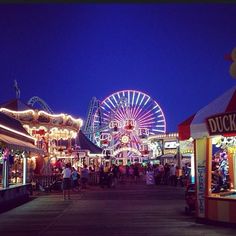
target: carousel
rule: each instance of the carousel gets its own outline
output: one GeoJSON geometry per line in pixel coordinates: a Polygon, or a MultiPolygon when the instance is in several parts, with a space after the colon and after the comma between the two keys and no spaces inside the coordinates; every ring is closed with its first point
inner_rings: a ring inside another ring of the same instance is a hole
{"type": "Polygon", "coordinates": [[[2,107],[0,110],[3,113],[21,122],[26,131],[35,139],[35,145],[44,151],[44,158],[39,158],[35,161],[42,162],[37,164],[41,167],[38,174],[45,175],[51,175],[55,168],[55,167],[60,169],[67,162],[71,162],[73,165],[77,158],[77,153],[75,149],[76,139],[77,134],[81,127],[84,122],[80,119],[76,119],[69,115],[61,113],[62,114],[51,114],[43,110],[29,109],[18,111],[10,109],[6,107],[2,107]]]}

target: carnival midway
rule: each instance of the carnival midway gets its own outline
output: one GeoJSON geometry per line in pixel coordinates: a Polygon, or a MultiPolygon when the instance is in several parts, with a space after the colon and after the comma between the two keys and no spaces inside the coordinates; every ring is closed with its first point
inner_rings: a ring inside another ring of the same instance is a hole
{"type": "Polygon", "coordinates": [[[189,183],[194,181],[193,144],[192,140],[179,141],[177,133],[166,133],[166,120],[162,109],[158,103],[148,95],[140,91],[132,90],[124,90],[113,93],[101,101],[93,97],[90,103],[85,123],[79,118],[75,118],[67,114],[55,114],[44,100],[36,96],[30,98],[27,103],[20,100],[20,90],[15,80],[16,98],[1,104],[0,108],[1,122],[1,132],[0,136],[1,146],[1,191],[5,192],[4,196],[7,202],[9,196],[21,197],[34,190],[48,191],[61,188],[61,172],[69,165],[81,178],[80,188],[87,184],[112,187],[118,182],[141,179],[149,184],[177,184],[177,179],[169,174],[171,166],[173,175],[175,175],[176,166],[186,178],[181,179],[181,185],[184,185],[184,181],[189,183]]]}
{"type": "MultiPolygon", "coordinates": [[[[79,192],[81,188],[86,189],[87,185],[95,185],[110,188],[115,188],[117,184],[128,183],[144,183],[148,185],[179,185],[186,188],[187,211],[195,211],[196,218],[222,222],[236,223],[236,139],[235,135],[236,97],[236,87],[233,87],[178,125],[178,132],[168,134],[165,115],[162,108],[155,99],[143,92],[129,89],[114,92],[102,100],[93,97],[88,108],[86,121],[64,113],[58,114],[53,112],[47,103],[39,97],[35,96],[29,99],[26,103],[20,100],[20,90],[16,80],[14,86],[16,94],[15,98],[0,105],[0,179],[1,205],[28,197],[34,191],[50,192],[68,188],[72,183],[72,190],[79,192]],[[70,169],[72,178],[71,183],[63,183],[62,176],[66,169],[70,169]]],[[[230,71],[232,76],[236,78],[236,48],[231,53],[232,64],[230,71]]]]}

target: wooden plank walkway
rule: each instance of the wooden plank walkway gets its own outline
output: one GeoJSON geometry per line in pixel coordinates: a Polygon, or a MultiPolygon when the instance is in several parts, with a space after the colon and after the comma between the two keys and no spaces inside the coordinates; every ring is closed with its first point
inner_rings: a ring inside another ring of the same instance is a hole
{"type": "Polygon", "coordinates": [[[71,235],[90,236],[100,235],[109,236],[167,236],[171,235],[178,236],[190,236],[209,236],[236,235],[236,229],[205,225],[196,223],[193,216],[186,215],[184,212],[185,203],[184,196],[184,188],[167,186],[147,186],[143,184],[128,184],[120,185],[114,189],[104,189],[94,186],[79,193],[72,194],[71,200],[64,200],[61,193],[42,194],[30,202],[8,211],[0,214],[0,235],[6,236],[10,235],[19,236],[38,235],[47,236],[51,235],[63,236],[71,235]]]}

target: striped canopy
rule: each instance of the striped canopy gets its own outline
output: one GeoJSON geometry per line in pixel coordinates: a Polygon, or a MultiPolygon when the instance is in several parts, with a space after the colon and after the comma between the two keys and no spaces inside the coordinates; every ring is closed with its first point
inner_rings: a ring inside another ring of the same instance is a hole
{"type": "Polygon", "coordinates": [[[178,125],[178,129],[179,135],[180,140],[185,140],[191,138],[189,137],[196,138],[200,138],[204,136],[209,136],[208,130],[206,124],[206,119],[211,116],[222,113],[235,112],[236,110],[236,86],[234,86],[223,94],[201,109],[195,114],[191,116],[187,119],[178,125]]]}

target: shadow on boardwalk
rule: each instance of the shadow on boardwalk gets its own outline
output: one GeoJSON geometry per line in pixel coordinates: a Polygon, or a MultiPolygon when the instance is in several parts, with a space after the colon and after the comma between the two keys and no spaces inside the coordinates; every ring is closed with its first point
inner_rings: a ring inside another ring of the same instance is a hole
{"type": "Polygon", "coordinates": [[[184,198],[184,188],[167,186],[147,186],[143,184],[126,184],[120,185],[113,189],[101,188],[96,186],[90,187],[80,193],[74,193],[71,200],[64,201],[61,193],[42,194],[31,201],[6,212],[0,214],[0,235],[46,235],[59,235],[68,235],[93,236],[97,235],[122,236],[149,236],[166,235],[183,236],[208,235],[212,236],[225,235],[236,235],[236,229],[205,225],[196,223],[193,216],[186,215],[184,212],[185,203],[184,198]]]}

